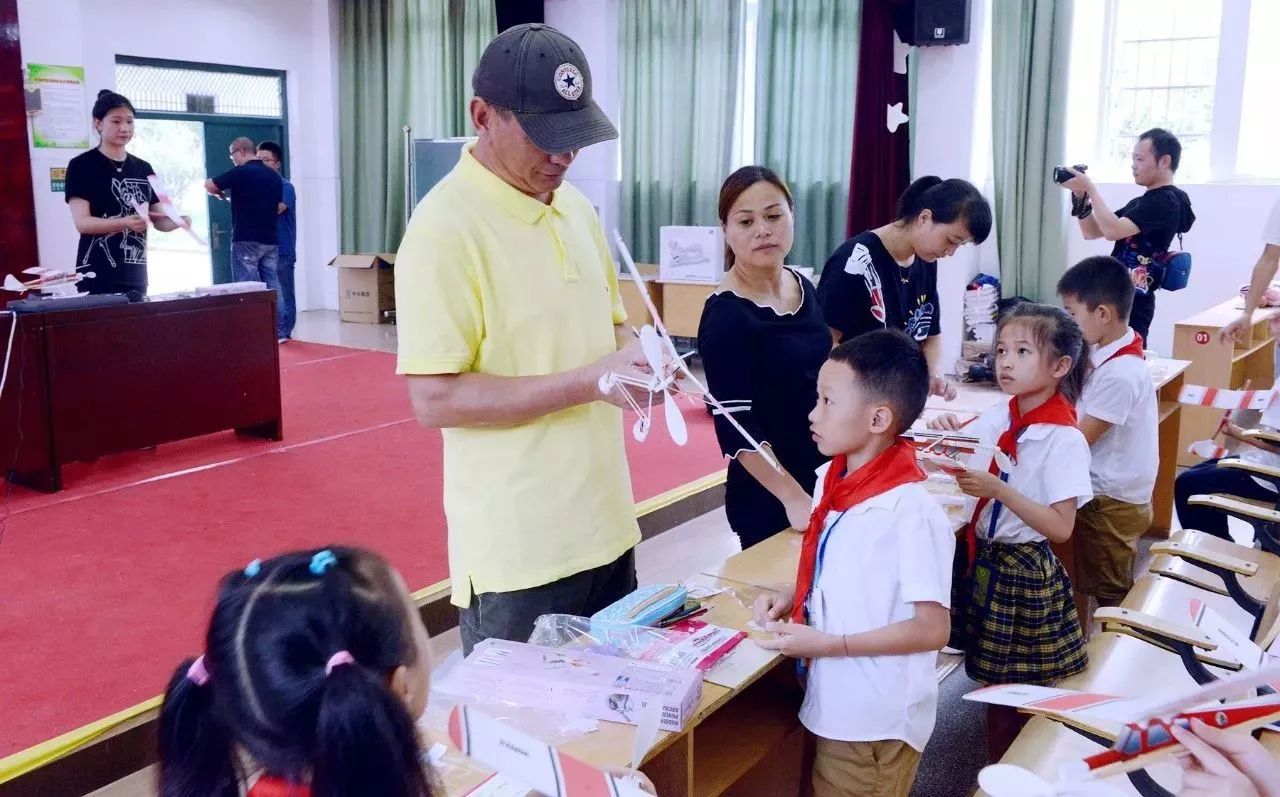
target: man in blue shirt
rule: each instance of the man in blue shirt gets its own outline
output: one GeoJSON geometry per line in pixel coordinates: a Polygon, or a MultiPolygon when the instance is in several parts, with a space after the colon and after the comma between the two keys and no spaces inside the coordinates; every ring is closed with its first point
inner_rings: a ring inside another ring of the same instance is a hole
{"type": "Polygon", "coordinates": [[[277,271],[281,295],[278,335],[280,343],[290,340],[296,320],[296,307],[294,281],[297,227],[296,216],[296,192],[290,181],[283,178],[282,171],[283,152],[281,146],[273,141],[263,141],[257,145],[257,158],[282,176],[283,192],[283,199],[278,209],[277,228],[278,263],[277,271]]]}
{"type": "Polygon", "coordinates": [[[281,295],[277,272],[278,251],[277,244],[277,218],[283,197],[282,178],[256,157],[256,148],[248,137],[238,137],[231,144],[228,152],[235,168],[205,182],[205,188],[211,195],[230,200],[233,226],[231,247],[233,274],[235,281],[261,281],[281,295]]]}

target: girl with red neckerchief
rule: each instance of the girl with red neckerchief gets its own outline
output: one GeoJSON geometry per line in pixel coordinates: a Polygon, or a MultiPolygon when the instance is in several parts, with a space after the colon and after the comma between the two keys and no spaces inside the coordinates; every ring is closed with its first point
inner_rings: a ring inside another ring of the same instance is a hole
{"type": "MultiPolygon", "coordinates": [[[[1004,453],[1012,464],[1011,473],[1001,473],[994,457],[990,468],[968,469],[956,477],[963,492],[979,499],[968,528],[969,573],[956,622],[969,676],[983,684],[1014,683],[1049,684],[1085,669],[1087,661],[1081,626],[1074,604],[1071,582],[1050,544],[1067,542],[1072,533],[1077,509],[1092,499],[1089,446],[1078,426],[1074,405],[1081,392],[1089,365],[1081,327],[1061,308],[1025,303],[1007,311],[1000,321],[995,350],[997,380],[1010,400],[987,411],[964,430],[1004,453]]],[[[1022,726],[1015,713],[992,705],[988,711],[988,751],[996,758],[1022,726]]],[[[954,415],[944,415],[929,424],[936,429],[956,429],[959,425],[954,415]]]]}

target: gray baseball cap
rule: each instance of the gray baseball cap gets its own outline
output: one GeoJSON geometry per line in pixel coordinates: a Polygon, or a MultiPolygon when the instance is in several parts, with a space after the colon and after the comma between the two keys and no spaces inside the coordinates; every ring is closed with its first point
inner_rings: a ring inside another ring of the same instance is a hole
{"type": "Polygon", "coordinates": [[[475,94],[490,103],[512,111],[529,139],[539,148],[548,153],[564,153],[618,137],[618,131],[593,100],[589,65],[578,44],[555,28],[542,24],[522,24],[502,32],[486,48],[473,74],[472,85],[475,94]]]}

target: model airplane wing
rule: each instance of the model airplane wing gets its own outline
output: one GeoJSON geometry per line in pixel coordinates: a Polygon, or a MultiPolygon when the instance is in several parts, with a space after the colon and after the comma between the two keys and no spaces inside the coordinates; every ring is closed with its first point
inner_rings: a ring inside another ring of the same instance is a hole
{"type": "Polygon", "coordinates": [[[164,214],[179,227],[183,229],[199,244],[207,247],[208,243],[194,231],[189,221],[183,218],[170,197],[161,178],[155,174],[151,174],[148,179],[155,193],[164,214]]]}

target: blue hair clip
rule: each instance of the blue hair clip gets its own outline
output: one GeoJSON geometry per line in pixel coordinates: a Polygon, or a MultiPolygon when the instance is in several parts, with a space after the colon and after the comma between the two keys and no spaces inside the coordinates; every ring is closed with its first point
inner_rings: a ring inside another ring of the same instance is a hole
{"type": "Polygon", "coordinates": [[[257,576],[261,571],[262,564],[261,559],[255,559],[246,565],[243,572],[246,578],[252,578],[257,576]]]}
{"type": "Polygon", "coordinates": [[[337,558],[330,549],[325,549],[314,554],[310,562],[309,568],[311,573],[317,576],[321,576],[338,563],[337,558]]]}

